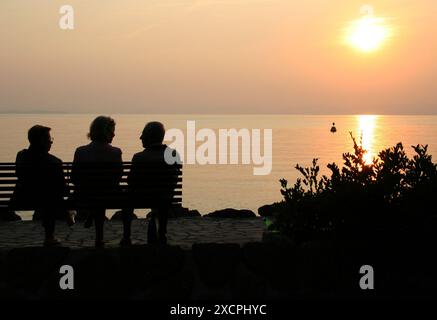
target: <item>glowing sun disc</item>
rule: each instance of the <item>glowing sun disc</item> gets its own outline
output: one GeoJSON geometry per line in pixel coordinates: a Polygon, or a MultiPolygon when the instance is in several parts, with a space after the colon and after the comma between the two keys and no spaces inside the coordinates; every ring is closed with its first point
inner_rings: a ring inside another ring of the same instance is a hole
{"type": "Polygon", "coordinates": [[[390,35],[390,31],[389,27],[385,24],[383,18],[378,18],[371,16],[366,16],[352,22],[347,29],[346,36],[346,42],[354,48],[360,51],[365,52],[372,52],[378,49],[386,42],[390,35]]]}

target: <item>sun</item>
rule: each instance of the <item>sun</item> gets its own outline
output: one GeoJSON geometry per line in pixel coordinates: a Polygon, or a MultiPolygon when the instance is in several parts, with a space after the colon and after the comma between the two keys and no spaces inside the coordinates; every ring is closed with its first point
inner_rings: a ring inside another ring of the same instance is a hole
{"type": "Polygon", "coordinates": [[[380,49],[390,36],[390,28],[386,24],[384,18],[379,18],[372,16],[365,16],[361,18],[350,23],[349,27],[346,30],[346,42],[351,46],[357,50],[366,53],[370,53],[380,49]]]}

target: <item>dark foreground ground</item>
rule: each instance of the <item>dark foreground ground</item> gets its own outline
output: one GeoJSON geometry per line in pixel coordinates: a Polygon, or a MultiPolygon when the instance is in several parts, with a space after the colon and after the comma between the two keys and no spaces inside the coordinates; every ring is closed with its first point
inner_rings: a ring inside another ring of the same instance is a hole
{"type": "Polygon", "coordinates": [[[135,246],[124,248],[118,247],[120,225],[116,222],[108,223],[106,232],[109,245],[103,249],[93,249],[92,244],[92,229],[84,231],[80,225],[73,228],[60,227],[59,231],[66,247],[42,248],[38,224],[31,222],[22,222],[2,224],[0,228],[3,247],[0,251],[0,299],[118,299],[176,301],[277,301],[312,298],[337,299],[437,298],[436,265],[431,245],[404,244],[396,245],[383,243],[370,249],[347,244],[340,247],[327,243],[311,244],[297,247],[288,242],[278,241],[262,241],[263,224],[261,219],[234,220],[218,219],[175,219],[169,226],[169,246],[152,246],[144,244],[145,235],[142,231],[146,221],[136,221],[134,231],[135,246]],[[360,268],[364,265],[371,265],[374,271],[374,290],[364,290],[360,288],[360,268]],[[63,265],[72,266],[74,290],[61,290],[60,285],[63,275],[59,271],[63,265]],[[28,242],[31,235],[35,237],[33,244],[28,242]]]}

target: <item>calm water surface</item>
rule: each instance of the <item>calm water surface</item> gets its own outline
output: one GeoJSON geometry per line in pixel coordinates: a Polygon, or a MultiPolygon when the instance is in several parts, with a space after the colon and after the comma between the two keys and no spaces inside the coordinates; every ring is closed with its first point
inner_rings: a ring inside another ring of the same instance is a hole
{"type": "MultiPolygon", "coordinates": [[[[323,173],[327,173],[326,164],[330,162],[340,162],[343,151],[352,151],[352,143],[349,132],[358,137],[362,136],[363,144],[369,151],[368,160],[384,148],[392,146],[398,142],[403,142],[408,154],[412,154],[411,145],[428,144],[431,155],[437,155],[437,116],[348,116],[252,115],[111,115],[117,122],[113,145],[120,147],[123,151],[123,160],[130,161],[133,154],[141,149],[140,132],[146,122],[156,120],[163,122],[167,128],[179,128],[185,132],[187,120],[196,120],[196,130],[203,128],[219,129],[244,128],[273,129],[273,165],[271,174],[264,176],[253,176],[253,165],[184,165],[183,205],[190,208],[197,209],[203,214],[222,208],[247,208],[256,211],[259,206],[281,200],[279,179],[285,178],[292,182],[300,175],[294,168],[295,164],[309,165],[314,157],[318,158],[323,173]],[[332,122],[336,123],[337,133],[330,132],[332,122]]],[[[89,126],[95,115],[9,115],[0,115],[0,162],[14,161],[17,151],[27,147],[27,129],[36,123],[51,127],[54,142],[51,152],[65,161],[72,161],[75,148],[80,145],[88,143],[86,136],[89,126]]],[[[28,217],[29,213],[22,213],[23,217],[28,217]]]]}

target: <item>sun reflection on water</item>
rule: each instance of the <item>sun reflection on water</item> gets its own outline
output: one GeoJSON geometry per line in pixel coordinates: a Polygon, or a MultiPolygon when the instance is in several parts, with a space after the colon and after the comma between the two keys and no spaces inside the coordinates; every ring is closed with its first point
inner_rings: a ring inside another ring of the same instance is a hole
{"type": "Polygon", "coordinates": [[[377,117],[376,115],[358,115],[358,133],[362,140],[362,144],[363,148],[367,151],[364,156],[364,161],[365,159],[366,164],[371,164],[374,157],[376,156],[374,148],[375,146],[375,129],[377,117]]]}

